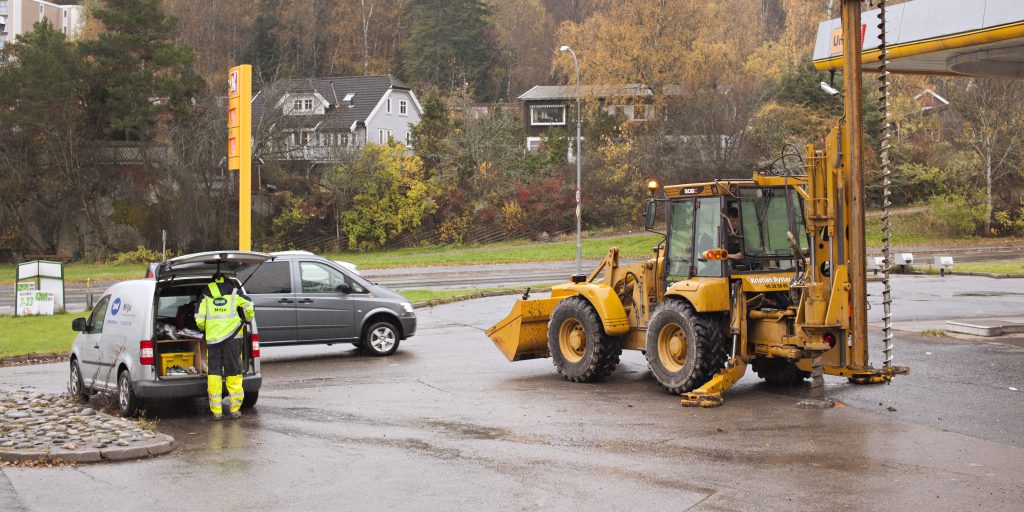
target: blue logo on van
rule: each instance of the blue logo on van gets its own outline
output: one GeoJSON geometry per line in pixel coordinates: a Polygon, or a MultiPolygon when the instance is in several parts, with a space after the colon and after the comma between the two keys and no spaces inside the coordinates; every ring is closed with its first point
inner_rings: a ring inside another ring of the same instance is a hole
{"type": "Polygon", "coordinates": [[[112,316],[116,316],[120,310],[121,308],[122,303],[120,298],[115,298],[115,299],[112,304],[111,308],[111,312],[112,316]]]}

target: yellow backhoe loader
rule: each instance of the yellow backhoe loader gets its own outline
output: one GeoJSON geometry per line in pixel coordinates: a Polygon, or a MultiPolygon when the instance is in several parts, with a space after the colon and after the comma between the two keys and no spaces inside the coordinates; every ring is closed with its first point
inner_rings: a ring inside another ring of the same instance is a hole
{"type": "MultiPolygon", "coordinates": [[[[647,203],[646,228],[652,229],[659,204],[667,206],[666,236],[650,260],[620,267],[617,248],[612,248],[602,263],[589,275],[572,275],[571,282],[552,287],[551,298],[519,300],[509,315],[486,332],[509,361],[551,356],[558,371],[571,381],[588,382],[607,376],[615,369],[622,349],[642,350],[656,380],[672,394],[682,394],[684,406],[714,406],[722,403],[722,393],[742,377],[748,364],[764,379],[778,384],[800,381],[817,370],[811,389],[822,389],[822,373],[844,376],[857,383],[885,382],[908,369],[892,366],[888,357],[882,369],[868,364],[863,186],[860,159],[862,119],[860,54],[857,37],[845,42],[845,117],[824,139],[823,147],[807,146],[798,169],[754,172],[751,179],[665,186],[649,183],[652,199],[647,203]]],[[[860,1],[843,0],[844,34],[860,34],[860,1]]]]}

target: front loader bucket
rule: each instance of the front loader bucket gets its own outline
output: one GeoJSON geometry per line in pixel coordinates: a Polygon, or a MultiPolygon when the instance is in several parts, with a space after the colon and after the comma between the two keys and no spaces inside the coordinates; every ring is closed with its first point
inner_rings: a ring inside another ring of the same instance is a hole
{"type": "Polygon", "coordinates": [[[510,361],[549,357],[547,332],[549,317],[555,306],[563,297],[554,298],[518,300],[509,315],[487,330],[487,334],[506,358],[510,361]]]}

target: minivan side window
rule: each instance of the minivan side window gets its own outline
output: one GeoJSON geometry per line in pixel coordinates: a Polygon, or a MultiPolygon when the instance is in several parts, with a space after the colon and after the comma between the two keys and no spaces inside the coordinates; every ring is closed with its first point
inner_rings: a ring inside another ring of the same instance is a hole
{"type": "Polygon", "coordinates": [[[290,264],[287,260],[277,262],[268,262],[264,263],[253,270],[246,270],[239,275],[239,281],[244,283],[246,292],[253,294],[291,293],[292,289],[291,285],[290,264]]]}
{"type": "Polygon", "coordinates": [[[339,271],[321,263],[311,262],[300,262],[300,276],[302,293],[311,293],[337,292],[340,285],[345,282],[345,276],[339,271]]]}
{"type": "Polygon", "coordinates": [[[110,297],[109,295],[101,298],[94,308],[88,319],[86,327],[86,333],[92,334],[101,333],[103,328],[104,321],[110,297]]]}

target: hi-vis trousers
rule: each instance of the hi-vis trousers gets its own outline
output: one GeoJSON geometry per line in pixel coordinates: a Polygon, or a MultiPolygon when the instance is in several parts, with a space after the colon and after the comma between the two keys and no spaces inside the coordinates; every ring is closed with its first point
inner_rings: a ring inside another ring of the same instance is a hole
{"type": "Polygon", "coordinates": [[[242,383],[241,338],[235,337],[208,346],[208,390],[210,409],[213,414],[222,414],[222,375],[225,375],[226,387],[229,395],[230,411],[235,412],[239,411],[243,402],[244,394],[242,383]]]}

